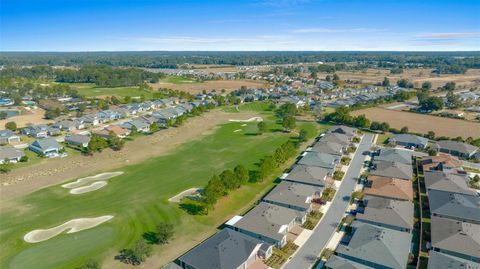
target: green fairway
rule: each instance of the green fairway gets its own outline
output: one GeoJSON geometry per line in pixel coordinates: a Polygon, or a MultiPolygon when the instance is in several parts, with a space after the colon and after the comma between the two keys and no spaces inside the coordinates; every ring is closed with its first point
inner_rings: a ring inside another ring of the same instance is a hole
{"type": "MultiPolygon", "coordinates": [[[[193,187],[202,187],[213,175],[238,164],[253,168],[255,162],[272,151],[292,135],[277,131],[280,127],[274,121],[271,113],[263,112],[264,116],[271,132],[260,135],[250,135],[256,128],[256,122],[248,123],[230,123],[222,125],[213,133],[202,138],[182,145],[172,154],[151,159],[140,164],[127,166],[120,170],[126,172],[122,175],[108,180],[108,185],[100,190],[76,196],[68,194],[68,190],[58,186],[49,187],[29,195],[0,213],[2,228],[0,232],[0,240],[2,247],[0,268],[73,268],[92,258],[100,260],[117,252],[141,237],[144,232],[153,231],[158,222],[167,221],[175,223],[179,243],[199,234],[212,233],[217,225],[252,203],[259,194],[267,190],[272,182],[250,183],[231,194],[209,216],[191,216],[180,210],[177,204],[168,203],[167,199],[186,189],[193,187]],[[49,240],[38,243],[30,244],[23,241],[23,235],[32,230],[54,227],[71,219],[83,217],[97,217],[103,215],[114,215],[113,219],[94,228],[72,234],[62,234],[49,240]]],[[[312,123],[300,123],[299,127],[308,129],[310,136],[316,133],[316,125],[312,123]]],[[[175,247],[173,243],[162,248],[175,247]]]]}
{"type": "Polygon", "coordinates": [[[161,80],[168,83],[177,84],[196,83],[198,83],[197,81],[191,78],[183,76],[170,75],[161,80]]]}

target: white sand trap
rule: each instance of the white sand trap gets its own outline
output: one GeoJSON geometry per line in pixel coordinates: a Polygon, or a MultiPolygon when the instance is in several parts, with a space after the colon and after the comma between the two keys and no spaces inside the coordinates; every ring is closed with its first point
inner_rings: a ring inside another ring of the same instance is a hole
{"type": "Polygon", "coordinates": [[[248,125],[247,124],[243,124],[240,126],[244,127],[248,125]]]}
{"type": "Polygon", "coordinates": [[[239,132],[243,130],[241,129],[236,129],[238,130],[234,130],[234,132],[239,132]]]}
{"type": "Polygon", "coordinates": [[[107,182],[105,181],[97,181],[93,183],[92,184],[76,188],[70,190],[69,193],[72,194],[81,194],[97,190],[107,185],[107,182]]]}
{"type": "Polygon", "coordinates": [[[69,234],[92,228],[101,224],[113,218],[112,214],[94,218],[84,218],[74,219],[66,222],[58,226],[48,229],[40,229],[32,231],[28,233],[24,236],[24,241],[31,243],[35,243],[44,241],[52,238],[67,230],[66,233],[69,234]]]}
{"type": "Polygon", "coordinates": [[[92,176],[81,178],[73,182],[62,185],[62,187],[70,189],[79,187],[92,182],[106,180],[113,177],[118,176],[124,173],[125,172],[119,171],[115,172],[110,172],[98,174],[94,176],[92,176]]]}
{"type": "Polygon", "coordinates": [[[252,122],[256,121],[259,122],[263,121],[263,118],[261,117],[252,117],[252,118],[245,120],[241,120],[231,119],[228,121],[233,122],[252,122]]]}
{"type": "Polygon", "coordinates": [[[167,200],[170,202],[175,202],[177,203],[181,201],[181,199],[187,196],[193,195],[197,193],[202,189],[200,188],[190,188],[180,193],[175,196],[167,200]]]}

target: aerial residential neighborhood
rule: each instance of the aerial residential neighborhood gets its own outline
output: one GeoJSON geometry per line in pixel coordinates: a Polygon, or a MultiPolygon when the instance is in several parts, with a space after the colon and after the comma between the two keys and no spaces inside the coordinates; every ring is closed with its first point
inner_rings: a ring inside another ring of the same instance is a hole
{"type": "Polygon", "coordinates": [[[420,269],[480,269],[480,16],[480,1],[321,0],[121,1],[0,0],[0,269],[420,269]]]}

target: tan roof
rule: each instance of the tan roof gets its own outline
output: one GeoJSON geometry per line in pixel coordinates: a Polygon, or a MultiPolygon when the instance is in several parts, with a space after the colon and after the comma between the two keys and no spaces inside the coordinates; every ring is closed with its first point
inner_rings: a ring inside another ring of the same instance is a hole
{"type": "Polygon", "coordinates": [[[412,187],[411,182],[406,180],[387,177],[369,175],[368,180],[370,181],[370,185],[364,189],[366,195],[370,195],[402,200],[413,200],[413,191],[412,187]]]}
{"type": "Polygon", "coordinates": [[[111,125],[111,126],[106,127],[106,130],[110,132],[111,131],[117,135],[125,135],[129,132],[128,129],[120,127],[120,126],[115,125],[111,125]]]}
{"type": "Polygon", "coordinates": [[[432,156],[424,157],[421,162],[424,171],[429,170],[443,170],[441,166],[445,166],[454,168],[458,168],[462,167],[462,162],[460,161],[456,158],[446,154],[440,154],[437,156],[432,156]]]}

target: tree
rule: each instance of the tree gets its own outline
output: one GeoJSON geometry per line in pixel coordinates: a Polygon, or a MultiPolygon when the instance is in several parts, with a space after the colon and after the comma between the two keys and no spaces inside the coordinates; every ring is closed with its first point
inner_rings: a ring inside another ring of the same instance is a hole
{"type": "Polygon", "coordinates": [[[390,129],[390,127],[388,123],[386,122],[382,122],[380,126],[380,130],[382,130],[384,132],[388,132],[390,129]]]}
{"type": "Polygon", "coordinates": [[[408,88],[409,84],[409,81],[406,79],[401,79],[397,81],[397,84],[399,87],[408,88]]]}
{"type": "Polygon", "coordinates": [[[422,84],[421,89],[424,90],[428,91],[430,90],[432,86],[431,82],[427,81],[423,83],[422,84]]]}
{"type": "Polygon", "coordinates": [[[404,133],[402,134],[408,133],[409,130],[407,126],[405,126],[401,128],[400,133],[404,133]]]}
{"type": "Polygon", "coordinates": [[[16,123],[12,121],[9,121],[11,122],[7,122],[5,125],[5,128],[12,131],[16,131],[17,127],[16,123]]]}
{"type": "Polygon", "coordinates": [[[434,149],[429,147],[427,151],[430,157],[431,156],[436,156],[437,155],[437,151],[434,149]]]}
{"type": "Polygon", "coordinates": [[[152,250],[152,246],[142,239],[140,239],[135,242],[132,248],[128,249],[124,249],[120,251],[120,256],[119,254],[116,258],[127,264],[138,265],[144,262],[149,255],[150,257],[152,250]]]}
{"type": "Polygon", "coordinates": [[[101,267],[99,263],[93,260],[88,260],[83,266],[75,268],[78,269],[100,269],[101,267]]]}
{"type": "Polygon", "coordinates": [[[226,190],[224,185],[220,179],[217,175],[214,175],[207,184],[205,188],[204,187],[203,195],[204,201],[207,205],[211,205],[215,204],[219,197],[220,197],[226,194],[226,190]]]}
{"type": "Polygon", "coordinates": [[[428,90],[423,89],[421,90],[417,90],[416,95],[419,103],[420,103],[426,100],[429,96],[428,90]]]}
{"type": "Polygon", "coordinates": [[[273,169],[277,166],[275,161],[273,157],[271,156],[266,156],[265,158],[260,161],[260,163],[259,168],[260,166],[259,173],[259,180],[262,181],[270,174],[272,173],[273,169]]]}
{"type": "Polygon", "coordinates": [[[386,77],[384,77],[384,79],[382,83],[382,86],[386,87],[390,86],[390,82],[388,78],[386,77]]]}
{"type": "Polygon", "coordinates": [[[307,136],[308,134],[307,130],[303,129],[301,129],[299,133],[298,140],[301,142],[305,142],[307,140],[307,136]]]}
{"type": "Polygon", "coordinates": [[[125,142],[125,141],[116,136],[112,131],[110,134],[109,132],[110,140],[109,138],[108,143],[110,147],[110,148],[116,151],[123,149],[125,142]]]}
{"type": "Polygon", "coordinates": [[[447,82],[443,87],[444,90],[449,91],[454,91],[456,86],[455,82],[447,82]]]}
{"type": "Polygon", "coordinates": [[[6,119],[8,115],[5,111],[1,111],[0,114],[0,120],[2,120],[6,119]]]}
{"type": "Polygon", "coordinates": [[[89,143],[87,149],[91,152],[100,152],[105,148],[109,145],[108,144],[107,141],[103,138],[97,135],[92,135],[89,143]]]}
{"type": "Polygon", "coordinates": [[[285,117],[291,116],[295,116],[297,113],[297,108],[294,104],[290,103],[287,103],[280,106],[279,111],[280,116],[285,117]]]}
{"type": "Polygon", "coordinates": [[[227,190],[231,190],[236,189],[240,187],[240,183],[236,181],[238,180],[237,179],[234,173],[230,170],[224,170],[219,176],[222,182],[227,190]]]}
{"type": "Polygon", "coordinates": [[[330,82],[332,79],[333,78],[329,75],[328,74],[325,78],[326,81],[330,82]]]}
{"type": "Polygon", "coordinates": [[[150,127],[150,132],[155,133],[153,132],[157,132],[160,128],[156,122],[155,122],[151,124],[150,127]]]}
{"type": "Polygon", "coordinates": [[[446,95],[447,102],[446,100],[446,102],[448,107],[451,108],[457,108],[461,106],[463,104],[458,96],[459,95],[455,95],[452,90],[449,90],[446,95]]]}
{"type": "Polygon", "coordinates": [[[8,173],[12,170],[13,166],[13,164],[7,161],[8,162],[5,162],[1,164],[0,165],[0,173],[8,173]]]}
{"type": "Polygon", "coordinates": [[[159,223],[161,224],[157,225],[157,231],[156,235],[158,240],[157,242],[159,242],[156,244],[165,244],[173,237],[174,233],[174,227],[172,224],[168,223],[159,223]]]}
{"type": "Polygon", "coordinates": [[[427,138],[432,140],[435,139],[435,132],[433,131],[428,131],[427,136],[427,138]]]}
{"type": "Polygon", "coordinates": [[[267,126],[265,122],[262,121],[257,124],[258,132],[259,134],[263,134],[263,133],[267,132],[267,126]]]}
{"type": "Polygon", "coordinates": [[[353,125],[357,127],[366,128],[370,126],[370,120],[365,117],[365,115],[360,115],[356,117],[354,117],[353,121],[353,125]]]}
{"type": "Polygon", "coordinates": [[[249,174],[247,169],[242,165],[238,165],[233,169],[236,178],[239,183],[242,184],[248,181],[249,179],[249,174]]]}
{"type": "Polygon", "coordinates": [[[434,111],[443,109],[443,99],[439,97],[435,96],[431,96],[426,99],[421,101],[420,104],[421,108],[422,108],[428,111],[434,111]]]}
{"type": "Polygon", "coordinates": [[[282,126],[285,130],[289,132],[294,129],[295,129],[296,125],[296,121],[294,117],[292,116],[288,116],[283,119],[282,126]]]}

